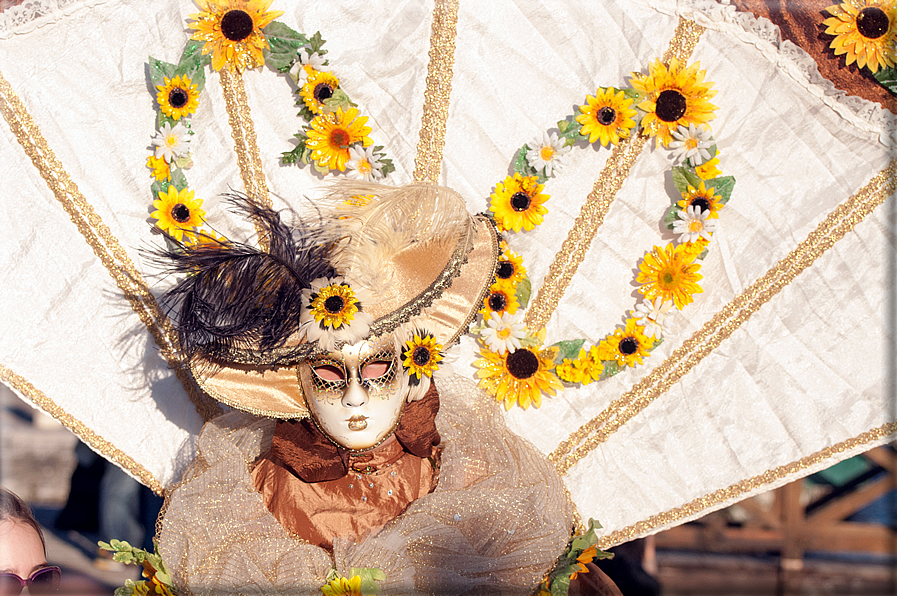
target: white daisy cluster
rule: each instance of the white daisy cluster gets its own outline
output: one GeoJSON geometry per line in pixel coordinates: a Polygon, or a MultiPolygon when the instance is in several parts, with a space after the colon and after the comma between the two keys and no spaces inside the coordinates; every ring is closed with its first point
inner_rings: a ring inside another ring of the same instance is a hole
{"type": "Polygon", "coordinates": [[[571,150],[571,146],[565,146],[565,140],[559,139],[556,133],[543,132],[541,138],[537,137],[526,145],[529,149],[526,154],[526,158],[530,166],[547,177],[555,176],[566,163],[566,155],[571,150]]]}
{"type": "MultiPolygon", "coordinates": [[[[189,157],[191,134],[183,123],[179,122],[173,126],[167,122],[162,125],[160,129],[152,140],[152,145],[155,146],[155,158],[164,158],[166,162],[171,163],[177,159],[184,159],[189,157]]],[[[177,165],[184,167],[180,164],[177,165]]]]}
{"type": "Polygon", "coordinates": [[[498,354],[513,353],[516,349],[521,347],[521,340],[527,336],[526,327],[520,314],[511,315],[507,312],[502,313],[492,312],[484,327],[480,331],[480,337],[489,349],[498,354]]]}
{"type": "Polygon", "coordinates": [[[698,128],[692,123],[687,127],[681,126],[670,134],[675,138],[669,144],[675,163],[686,161],[694,168],[712,159],[709,149],[715,144],[709,129],[702,126],[698,128]]]}

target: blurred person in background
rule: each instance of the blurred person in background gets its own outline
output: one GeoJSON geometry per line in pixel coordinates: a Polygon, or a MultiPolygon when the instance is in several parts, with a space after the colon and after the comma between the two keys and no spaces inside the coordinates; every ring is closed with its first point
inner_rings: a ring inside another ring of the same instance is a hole
{"type": "Polygon", "coordinates": [[[28,505],[16,495],[0,486],[0,596],[17,595],[22,593],[32,595],[53,593],[57,591],[61,580],[61,570],[57,567],[48,565],[43,534],[28,505]]]}

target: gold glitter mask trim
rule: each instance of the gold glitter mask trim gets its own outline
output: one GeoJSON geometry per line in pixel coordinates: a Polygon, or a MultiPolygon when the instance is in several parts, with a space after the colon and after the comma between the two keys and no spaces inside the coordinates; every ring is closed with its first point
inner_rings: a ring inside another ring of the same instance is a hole
{"type": "Polygon", "coordinates": [[[841,239],[897,189],[897,158],[860,190],[837,207],[792,251],[722,309],[700,329],[671,354],[666,360],[593,419],[574,432],[550,454],[549,459],[555,462],[559,473],[563,474],[666,391],[697,365],[755,313],[841,239]]]}
{"type": "Polygon", "coordinates": [[[221,413],[220,407],[197,390],[179,355],[179,343],[171,322],[162,311],[145,281],[119,242],[80,191],[47,143],[40,130],[4,77],[0,73],[0,109],[11,130],[52,192],[100,261],[107,269],[128,302],[152,336],[161,353],[184,387],[199,414],[207,421],[221,413]]]}
{"type": "MultiPolygon", "coordinates": [[[[544,281],[526,313],[525,322],[529,329],[536,331],[544,327],[557,307],[565,291],[586,255],[613,201],[629,174],[631,169],[646,143],[648,137],[638,134],[616,146],[612,152],[587,198],[578,216],[549,269],[544,281]]],[[[680,18],[673,38],[662,59],[665,63],[675,56],[682,64],[688,61],[704,29],[692,21],[680,18]]]]}

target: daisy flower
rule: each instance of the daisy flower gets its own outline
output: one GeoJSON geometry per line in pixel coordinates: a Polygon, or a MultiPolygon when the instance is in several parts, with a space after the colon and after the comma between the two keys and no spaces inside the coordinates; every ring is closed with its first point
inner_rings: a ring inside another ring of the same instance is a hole
{"type": "Polygon", "coordinates": [[[846,66],[856,62],[860,68],[866,67],[874,74],[881,68],[893,67],[897,61],[897,3],[892,0],[852,0],[823,9],[832,16],[822,21],[826,28],[825,34],[836,36],[829,46],[837,56],[846,54],[846,66]]]}
{"type": "Polygon", "coordinates": [[[686,209],[677,211],[678,220],[674,222],[673,232],[679,235],[678,241],[681,243],[689,243],[694,242],[700,238],[707,240],[711,240],[711,234],[716,231],[717,220],[707,218],[710,216],[710,210],[703,210],[695,205],[689,205],[686,209]]]}
{"type": "Polygon", "coordinates": [[[325,60],[322,55],[315,52],[310,52],[308,48],[301,48],[298,52],[297,59],[292,66],[289,72],[291,77],[296,84],[301,88],[305,84],[309,76],[315,72],[321,70],[325,65],[325,60]]]}
{"type": "Polygon", "coordinates": [[[670,300],[663,300],[660,296],[651,301],[645,300],[638,304],[631,314],[636,323],[644,328],[643,332],[645,336],[649,338],[662,339],[663,333],[663,323],[667,314],[673,308],[673,302],[670,300]]]}
{"type": "Polygon", "coordinates": [[[543,132],[541,140],[537,137],[528,144],[529,149],[526,154],[526,158],[530,166],[534,168],[537,172],[544,171],[544,175],[550,177],[557,173],[566,162],[565,155],[571,150],[571,146],[565,146],[564,141],[559,140],[556,133],[543,132]]]}
{"type": "Polygon", "coordinates": [[[492,351],[501,354],[512,352],[521,347],[521,340],[527,335],[526,327],[522,320],[521,314],[513,315],[507,312],[492,312],[486,321],[486,325],[480,332],[481,341],[492,351]]]}
{"type": "Polygon", "coordinates": [[[176,158],[186,156],[189,151],[190,135],[187,134],[187,129],[183,124],[179,122],[173,126],[166,122],[162,126],[155,136],[152,140],[152,145],[156,147],[155,152],[155,158],[164,158],[166,162],[170,163],[176,158]]]}
{"type": "Polygon", "coordinates": [[[686,160],[694,167],[698,166],[711,159],[709,149],[713,144],[713,140],[709,130],[703,126],[699,128],[692,123],[687,126],[681,126],[670,134],[675,138],[669,144],[675,163],[686,160]]]}
{"type": "Polygon", "coordinates": [[[369,147],[365,148],[356,144],[349,148],[350,158],[346,165],[348,169],[347,174],[350,178],[371,182],[383,178],[382,169],[383,165],[373,153],[373,147],[369,147]]]}

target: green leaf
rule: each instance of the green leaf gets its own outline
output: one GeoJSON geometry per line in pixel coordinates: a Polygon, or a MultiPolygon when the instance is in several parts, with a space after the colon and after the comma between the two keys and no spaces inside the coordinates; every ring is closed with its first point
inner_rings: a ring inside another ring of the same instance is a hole
{"type": "Polygon", "coordinates": [[[382,165],[381,171],[384,177],[395,171],[395,167],[392,160],[387,158],[380,158],[380,162],[382,165]]]}
{"type": "Polygon", "coordinates": [[[560,364],[566,358],[573,360],[578,357],[580,351],[586,340],[584,339],[576,339],[574,340],[568,340],[560,341],[552,345],[551,347],[558,347],[559,351],[554,363],[560,364]]]}
{"type": "Polygon", "coordinates": [[[523,176],[540,176],[536,170],[529,163],[526,157],[526,154],[529,149],[528,145],[524,144],[516,154],[513,165],[515,172],[519,173],[523,176]]]}
{"type": "Polygon", "coordinates": [[[570,126],[571,124],[572,123],[568,120],[557,121],[557,126],[561,134],[565,133],[570,126]]]}
{"type": "Polygon", "coordinates": [[[210,55],[203,55],[201,51],[205,42],[190,40],[187,44],[176,68],[174,72],[174,76],[185,76],[190,79],[192,84],[196,84],[199,94],[203,91],[205,83],[205,74],[204,67],[210,63],[211,59],[210,55]]]}
{"type": "Polygon", "coordinates": [[[349,573],[350,577],[360,576],[361,580],[361,593],[366,596],[380,593],[381,589],[377,582],[386,580],[386,575],[380,568],[351,568],[349,573]]]}
{"type": "Polygon", "coordinates": [[[164,124],[169,124],[173,127],[175,125],[175,121],[170,117],[164,114],[163,114],[160,109],[157,113],[156,124],[156,129],[160,131],[164,124]]]}
{"type": "Polygon", "coordinates": [[[531,293],[531,283],[528,277],[523,277],[525,278],[518,283],[516,289],[516,297],[521,309],[525,308],[529,301],[531,293]]]}
{"type": "Polygon", "coordinates": [[[706,188],[715,188],[715,194],[720,195],[720,202],[724,204],[730,200],[732,191],[735,184],[735,178],[732,176],[722,176],[706,181],[705,185],[706,188]]]}
{"type": "Polygon", "coordinates": [[[551,585],[550,591],[552,596],[567,596],[569,593],[569,587],[570,581],[569,576],[572,571],[561,574],[555,578],[551,585]]]}
{"type": "Polygon", "coordinates": [[[564,121],[558,122],[558,127],[561,132],[558,138],[564,138],[566,147],[572,145],[576,142],[582,140],[586,140],[589,138],[580,133],[582,127],[579,123],[575,121],[575,115],[568,116],[564,121]],[[561,122],[567,122],[563,130],[561,130],[561,122]]]}
{"type": "Polygon", "coordinates": [[[709,248],[705,247],[703,251],[696,257],[696,259],[703,260],[704,260],[709,252],[709,248]]]}
{"type": "Polygon", "coordinates": [[[607,378],[609,378],[617,374],[621,371],[619,364],[615,361],[601,361],[604,366],[604,373],[607,378]]]}
{"type": "Polygon", "coordinates": [[[633,105],[637,105],[639,103],[644,99],[641,92],[633,88],[628,88],[623,90],[625,98],[633,100],[633,105]]]}
{"type": "Polygon", "coordinates": [[[320,31],[318,31],[308,40],[310,51],[322,55],[326,54],[328,52],[322,48],[326,40],[322,39],[320,31]]]}
{"type": "Polygon", "coordinates": [[[893,67],[880,69],[873,76],[878,82],[891,93],[897,95],[897,68],[893,67]]]}
{"type": "Polygon", "coordinates": [[[300,107],[300,111],[296,114],[307,122],[311,122],[316,115],[308,108],[304,102],[304,100],[300,98],[300,99],[296,101],[296,106],[300,107]]]}
{"type": "Polygon", "coordinates": [[[331,97],[325,100],[323,103],[325,111],[332,112],[336,112],[339,107],[345,112],[349,109],[357,106],[341,88],[337,88],[331,97]]]}
{"type": "Polygon", "coordinates": [[[274,21],[262,30],[269,44],[269,48],[262,50],[266,64],[272,68],[281,72],[285,72],[289,70],[296,58],[297,50],[308,43],[308,38],[304,35],[297,32],[279,21],[274,21]]]}
{"type": "Polygon", "coordinates": [[[317,161],[312,164],[316,171],[320,173],[325,176],[329,174],[329,169],[326,165],[322,165],[317,161]]]}
{"type": "Polygon", "coordinates": [[[186,178],[183,171],[176,167],[170,168],[171,174],[171,184],[175,186],[178,191],[182,191],[186,189],[188,185],[186,178]]]}
{"type": "Polygon", "coordinates": [[[150,56],[148,61],[149,65],[149,72],[153,87],[165,84],[164,80],[166,77],[170,79],[173,78],[176,67],[174,64],[168,63],[154,58],[150,56]]]}
{"type": "Polygon", "coordinates": [[[690,184],[693,188],[697,188],[700,186],[701,180],[694,171],[687,167],[682,166],[672,168],[672,179],[675,186],[680,193],[687,193],[687,188],[690,184]]]}
{"type": "Polygon", "coordinates": [[[674,229],[674,223],[680,219],[677,214],[680,210],[679,206],[675,204],[668,207],[663,219],[665,226],[669,229],[674,229]]]}
{"type": "Polygon", "coordinates": [[[156,181],[152,183],[151,189],[154,201],[158,199],[159,193],[162,192],[167,194],[170,183],[169,181],[156,181]]]}
{"type": "Polygon", "coordinates": [[[292,164],[302,160],[306,153],[306,142],[308,138],[304,132],[301,132],[294,135],[299,141],[298,145],[290,151],[282,153],[281,160],[283,164],[292,164]]]}

